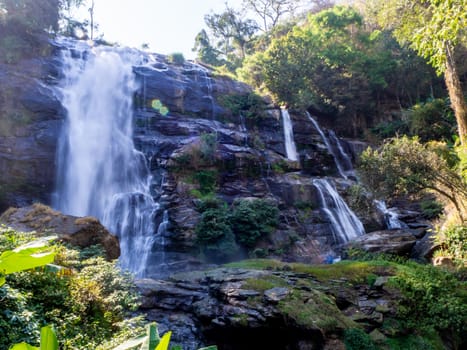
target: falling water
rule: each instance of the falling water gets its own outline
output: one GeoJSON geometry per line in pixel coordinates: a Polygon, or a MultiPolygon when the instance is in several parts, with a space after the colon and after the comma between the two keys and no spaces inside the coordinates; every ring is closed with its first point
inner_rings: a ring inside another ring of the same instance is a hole
{"type": "Polygon", "coordinates": [[[294,138],[292,124],[290,116],[288,110],[282,107],[281,112],[283,123],[285,142],[286,154],[288,159],[293,161],[297,161],[298,159],[294,138]]]}
{"type": "Polygon", "coordinates": [[[321,209],[329,219],[331,224],[332,230],[336,243],[345,243],[358,237],[364,234],[365,231],[362,223],[348,206],[333,186],[325,179],[314,179],[313,183],[317,190],[319,195],[322,208],[321,209]]]}
{"type": "Polygon", "coordinates": [[[344,151],[341,144],[339,140],[333,131],[329,131],[329,138],[326,136],[316,120],[307,112],[305,113],[314,126],[319,133],[325,144],[328,150],[331,154],[334,160],[340,176],[347,179],[349,174],[353,174],[353,167],[349,157],[344,151]]]}
{"type": "Polygon", "coordinates": [[[57,186],[54,203],[56,208],[68,214],[79,216],[91,215],[97,217],[109,230],[120,238],[121,255],[120,262],[122,268],[130,270],[138,276],[144,275],[148,253],[151,247],[154,230],[154,218],[158,205],[154,202],[149,189],[151,179],[144,155],[135,149],[132,139],[132,98],[136,85],[129,58],[125,53],[107,49],[84,49],[77,55],[77,49],[63,51],[64,77],[62,88],[63,104],[67,111],[66,123],[59,144],[57,159],[58,163],[57,186]]]}
{"type": "Polygon", "coordinates": [[[391,230],[394,229],[399,229],[407,227],[407,225],[403,222],[399,220],[399,215],[395,209],[393,208],[387,208],[387,206],[385,202],[381,200],[375,200],[376,207],[377,207],[384,216],[387,229],[391,230]]]}

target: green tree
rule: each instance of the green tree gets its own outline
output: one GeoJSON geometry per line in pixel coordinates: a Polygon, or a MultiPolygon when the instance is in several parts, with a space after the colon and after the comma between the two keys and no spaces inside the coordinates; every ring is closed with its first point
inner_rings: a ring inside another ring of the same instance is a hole
{"type": "Polygon", "coordinates": [[[197,52],[197,58],[203,63],[215,66],[220,66],[225,64],[225,60],[220,59],[221,52],[212,46],[211,42],[207,33],[205,29],[202,29],[197,35],[195,39],[195,43],[192,51],[197,52]]]}
{"type": "Polygon", "coordinates": [[[460,141],[463,145],[467,143],[467,107],[457,69],[456,52],[460,47],[466,43],[467,13],[467,0],[390,0],[382,2],[379,11],[380,22],[385,26],[394,30],[395,37],[403,44],[408,43],[437,70],[438,74],[444,74],[445,81],[456,118],[460,141]]]}
{"type": "Polygon", "coordinates": [[[248,44],[251,42],[254,35],[258,29],[256,22],[250,19],[243,19],[241,13],[227,6],[224,12],[220,14],[211,13],[205,16],[205,22],[214,37],[217,41],[216,46],[222,53],[224,57],[223,58],[235,63],[236,60],[243,60],[246,56],[248,44]]]}
{"type": "Polygon", "coordinates": [[[467,186],[462,177],[450,167],[448,162],[438,154],[437,149],[420,143],[417,138],[411,139],[404,136],[399,138],[388,139],[378,150],[368,149],[361,154],[358,170],[361,180],[378,196],[382,198],[404,195],[419,195],[423,191],[430,191],[451,202],[455,207],[462,222],[466,220],[466,212],[467,186]]]}
{"type": "Polygon", "coordinates": [[[272,30],[279,22],[282,18],[288,15],[290,16],[294,14],[295,12],[303,2],[302,0],[242,0],[245,7],[253,11],[255,15],[261,19],[262,24],[261,28],[264,32],[268,32],[272,30]]]}
{"type": "Polygon", "coordinates": [[[295,28],[286,35],[273,40],[265,53],[258,53],[258,58],[247,60],[247,67],[254,68],[256,76],[260,66],[264,84],[277,101],[301,108],[306,108],[312,105],[322,110],[354,117],[372,108],[373,97],[388,85],[386,77],[394,66],[389,53],[379,49],[382,38],[381,32],[369,33],[364,30],[362,17],[350,7],[338,6],[309,16],[307,24],[295,28]]]}

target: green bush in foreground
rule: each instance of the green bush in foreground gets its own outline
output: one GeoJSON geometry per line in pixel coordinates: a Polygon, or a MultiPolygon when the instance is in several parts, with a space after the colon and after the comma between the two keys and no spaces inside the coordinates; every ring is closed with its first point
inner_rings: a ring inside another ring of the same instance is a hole
{"type": "MultiPolygon", "coordinates": [[[[49,325],[54,327],[60,340],[60,349],[97,349],[99,345],[107,342],[114,338],[120,339],[124,337],[128,339],[141,329],[141,319],[125,319],[138,305],[138,296],[134,288],[130,275],[122,273],[113,262],[106,261],[101,257],[93,255],[101,250],[94,247],[80,251],[60,246],[53,246],[56,263],[63,266],[52,271],[45,268],[9,274],[5,278],[6,282],[0,289],[0,349],[6,349],[14,343],[24,342],[35,345],[39,343],[39,327],[49,325]]],[[[15,242],[34,239],[32,235],[23,234],[7,228],[0,228],[0,251],[8,251],[15,242]]]]}

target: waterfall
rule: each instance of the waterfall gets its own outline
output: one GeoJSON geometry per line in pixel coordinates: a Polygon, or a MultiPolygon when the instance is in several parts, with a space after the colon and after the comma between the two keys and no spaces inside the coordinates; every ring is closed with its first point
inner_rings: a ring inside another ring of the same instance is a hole
{"type": "Polygon", "coordinates": [[[330,130],[328,133],[329,135],[329,139],[321,128],[316,120],[307,112],[305,113],[314,126],[320,135],[328,150],[332,155],[334,160],[340,176],[347,179],[349,175],[353,175],[353,166],[349,156],[344,150],[339,139],[337,137],[334,132],[330,130]]]}
{"type": "Polygon", "coordinates": [[[144,155],[135,149],[132,137],[132,96],[137,87],[128,52],[105,48],[83,49],[72,48],[63,52],[64,78],[62,82],[62,103],[67,112],[66,120],[57,152],[57,188],[54,197],[54,206],[65,213],[78,216],[94,215],[113,233],[119,237],[121,252],[120,265],[138,276],[143,276],[154,233],[154,217],[159,205],[154,201],[150,193],[151,176],[144,155]]]}
{"type": "Polygon", "coordinates": [[[283,126],[285,141],[286,154],[288,159],[293,161],[297,161],[298,159],[296,148],[294,140],[292,124],[290,116],[288,110],[282,107],[281,112],[283,122],[283,126]]]}
{"type": "Polygon", "coordinates": [[[407,226],[404,222],[400,221],[398,217],[399,215],[395,209],[393,208],[387,208],[387,206],[385,202],[381,200],[375,200],[376,207],[377,207],[384,216],[387,229],[391,230],[393,229],[397,229],[406,228],[407,226]]]}
{"type": "Polygon", "coordinates": [[[342,244],[354,239],[365,233],[363,225],[354,213],[350,209],[334,187],[330,183],[327,179],[314,179],[313,184],[316,188],[318,192],[321,204],[321,210],[323,211],[330,221],[333,235],[336,243],[342,244]]]}

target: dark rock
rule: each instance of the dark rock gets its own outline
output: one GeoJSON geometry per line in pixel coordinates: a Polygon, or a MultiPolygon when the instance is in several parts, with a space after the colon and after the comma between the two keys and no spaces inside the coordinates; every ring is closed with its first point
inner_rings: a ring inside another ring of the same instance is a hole
{"type": "Polygon", "coordinates": [[[416,238],[412,233],[405,230],[387,230],[383,231],[377,231],[366,234],[349,243],[349,246],[359,247],[369,252],[374,252],[387,253],[399,255],[410,255],[412,249],[416,242],[416,238]]]}
{"type": "Polygon", "coordinates": [[[69,215],[65,215],[45,205],[36,203],[31,206],[20,208],[11,208],[0,216],[0,222],[19,231],[27,232],[34,231],[40,234],[58,234],[59,240],[81,248],[99,244],[103,247],[107,259],[111,260],[119,258],[120,252],[118,239],[107,231],[95,217],[77,217],[69,215]]]}
{"type": "Polygon", "coordinates": [[[435,241],[435,232],[430,232],[418,240],[412,250],[411,257],[412,258],[425,262],[427,262],[432,258],[434,251],[440,248],[440,244],[435,241]]]}
{"type": "Polygon", "coordinates": [[[288,296],[290,294],[290,290],[288,288],[280,287],[275,287],[264,292],[264,297],[267,302],[272,303],[277,303],[288,296]]]}

